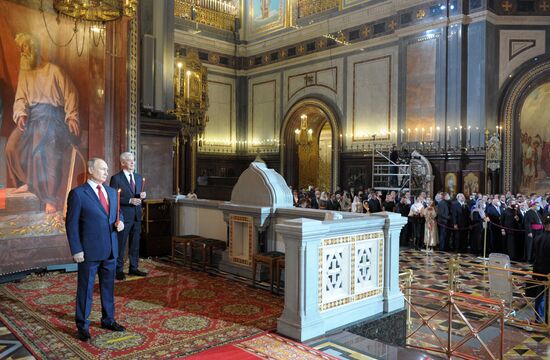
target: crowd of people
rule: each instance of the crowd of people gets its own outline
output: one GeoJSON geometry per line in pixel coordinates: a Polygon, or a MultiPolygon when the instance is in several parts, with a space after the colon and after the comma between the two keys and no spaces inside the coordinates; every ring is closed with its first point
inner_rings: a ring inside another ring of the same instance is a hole
{"type": "Polygon", "coordinates": [[[534,262],[534,238],[543,231],[543,217],[550,212],[550,192],[543,194],[513,194],[509,192],[505,194],[472,194],[467,197],[460,192],[453,199],[449,193],[439,192],[432,198],[423,192],[413,197],[410,192],[398,193],[394,191],[384,193],[370,189],[365,190],[361,189],[338,190],[333,193],[321,191],[317,188],[310,187],[307,189],[293,190],[294,205],[298,207],[365,213],[374,213],[384,211],[399,213],[409,219],[401,234],[401,245],[408,245],[415,248],[425,247],[445,251],[467,252],[480,255],[496,252],[508,254],[512,260],[534,262]]]}

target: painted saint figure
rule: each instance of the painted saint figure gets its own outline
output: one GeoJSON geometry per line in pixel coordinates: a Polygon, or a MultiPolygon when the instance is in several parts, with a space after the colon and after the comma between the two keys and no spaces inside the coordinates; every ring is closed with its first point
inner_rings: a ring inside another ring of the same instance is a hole
{"type": "Polygon", "coordinates": [[[79,136],[80,130],[78,115],[78,97],[76,88],[70,79],[59,67],[40,58],[40,44],[37,38],[28,33],[21,33],[16,36],[15,41],[21,52],[20,70],[13,111],[13,118],[18,127],[11,133],[6,145],[6,154],[8,177],[10,182],[18,188],[13,193],[31,191],[45,204],[45,213],[55,213],[59,204],[57,197],[63,174],[63,153],[75,138],[79,136]]]}

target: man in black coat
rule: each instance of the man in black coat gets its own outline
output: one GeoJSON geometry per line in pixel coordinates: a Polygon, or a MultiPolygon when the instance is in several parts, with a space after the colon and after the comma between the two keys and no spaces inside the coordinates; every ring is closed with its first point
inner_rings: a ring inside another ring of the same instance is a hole
{"type": "Polygon", "coordinates": [[[521,258],[520,254],[523,248],[523,241],[519,240],[524,236],[521,231],[522,223],[521,213],[515,200],[510,200],[509,205],[503,213],[501,219],[501,223],[504,229],[501,229],[501,233],[505,240],[507,252],[511,259],[518,260],[521,258]]]}
{"type": "Polygon", "coordinates": [[[135,166],[135,162],[134,155],[129,152],[124,152],[120,156],[122,171],[112,176],[110,182],[110,186],[116,189],[120,189],[120,202],[121,210],[124,216],[124,231],[118,233],[118,241],[119,255],[117,259],[116,270],[116,280],[125,280],[125,275],[123,270],[126,247],[128,243],[128,256],[130,264],[128,273],[131,275],[144,276],[148,274],[138,269],[142,211],[142,199],[145,199],[146,194],[143,190],[143,180],[140,174],[134,172],[135,166]]]}
{"type": "Polygon", "coordinates": [[[490,222],[490,247],[489,245],[490,252],[495,251],[502,252],[504,247],[503,240],[501,232],[501,217],[502,213],[500,200],[498,198],[494,198],[491,203],[487,205],[486,209],[486,213],[489,218],[490,222]]]}
{"type": "Polygon", "coordinates": [[[470,223],[470,216],[468,207],[465,202],[465,198],[463,194],[458,193],[456,199],[451,205],[451,222],[453,229],[453,240],[454,242],[453,246],[455,251],[461,251],[463,252],[467,250],[468,242],[468,237],[469,231],[468,227],[470,223]]]}
{"type": "Polygon", "coordinates": [[[524,256],[526,261],[533,263],[535,254],[533,250],[534,240],[538,234],[542,233],[544,227],[543,226],[541,217],[539,213],[540,207],[540,203],[536,201],[532,200],[529,204],[530,206],[529,210],[527,210],[524,216],[524,228],[526,232],[525,243],[525,251],[524,256]]]}
{"type": "Polygon", "coordinates": [[[444,192],[441,199],[437,205],[437,218],[439,234],[439,243],[440,251],[445,251],[446,242],[447,234],[447,226],[449,225],[450,215],[450,198],[449,194],[444,192]]]}
{"type": "MultiPolygon", "coordinates": [[[[544,231],[539,233],[535,238],[535,261],[533,265],[533,272],[539,274],[546,275],[550,274],[550,213],[544,217],[543,224],[544,222],[544,231]]],[[[541,285],[536,293],[538,294],[544,290],[544,294],[537,297],[535,301],[536,323],[548,322],[548,314],[546,314],[545,310],[548,299],[548,291],[541,285]]],[[[534,276],[536,280],[546,281],[548,277],[540,277],[534,276]]]]}

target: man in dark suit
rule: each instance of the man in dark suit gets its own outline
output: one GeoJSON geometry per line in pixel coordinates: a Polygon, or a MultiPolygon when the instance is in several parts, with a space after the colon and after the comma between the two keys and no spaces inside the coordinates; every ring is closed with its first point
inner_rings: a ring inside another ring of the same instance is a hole
{"type": "Polygon", "coordinates": [[[110,186],[121,191],[120,198],[121,206],[121,210],[124,216],[124,231],[118,233],[118,239],[119,255],[117,259],[116,270],[116,280],[125,280],[125,275],[123,270],[124,266],[126,247],[128,243],[129,275],[145,276],[148,274],[138,269],[139,257],[139,246],[141,230],[142,206],[141,208],[142,199],[146,198],[146,193],[142,191],[143,187],[143,180],[140,174],[134,172],[135,168],[135,162],[134,155],[129,152],[124,152],[120,156],[122,170],[111,177],[110,186]]]}
{"type": "Polygon", "coordinates": [[[470,221],[469,211],[467,206],[465,202],[465,196],[460,192],[457,196],[455,201],[451,204],[451,223],[454,230],[453,237],[454,242],[453,247],[454,250],[463,252],[467,250],[468,242],[468,228],[470,221]]]}
{"type": "Polygon", "coordinates": [[[125,331],[124,327],[116,322],[114,316],[114,291],[115,263],[118,253],[118,244],[116,232],[121,232],[124,228],[123,219],[117,222],[117,194],[114,189],[102,185],[107,179],[108,167],[104,160],[97,158],[92,158],[88,163],[89,179],[86,183],[74,189],[69,193],[67,205],[66,232],[73,260],[78,264],[78,276],[75,319],[78,332],[78,338],[83,341],[88,341],[90,337],[88,318],[92,308],[92,304],[95,276],[99,271],[99,281],[102,311],[101,327],[114,331],[125,331]]]}

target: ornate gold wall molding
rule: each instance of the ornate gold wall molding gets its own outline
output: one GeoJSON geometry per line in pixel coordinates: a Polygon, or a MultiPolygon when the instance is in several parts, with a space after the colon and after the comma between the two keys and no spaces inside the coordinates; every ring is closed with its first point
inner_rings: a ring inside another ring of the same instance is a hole
{"type": "Polygon", "coordinates": [[[513,137],[514,125],[519,119],[521,107],[526,96],[530,91],[540,84],[539,80],[542,78],[550,78],[550,60],[548,57],[546,61],[542,61],[531,65],[527,71],[518,75],[508,86],[504,96],[499,119],[504,128],[503,143],[503,187],[502,192],[518,190],[512,187],[517,184],[513,184],[513,174],[515,170],[513,155],[513,137]]]}
{"type": "Polygon", "coordinates": [[[128,128],[128,151],[137,154],[138,128],[138,108],[139,104],[138,97],[138,50],[139,36],[137,16],[134,16],[129,24],[130,29],[129,44],[129,63],[129,87],[130,85],[129,94],[130,98],[128,128]]]}

